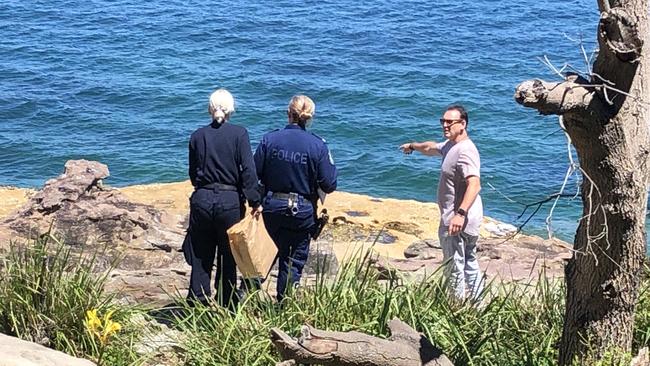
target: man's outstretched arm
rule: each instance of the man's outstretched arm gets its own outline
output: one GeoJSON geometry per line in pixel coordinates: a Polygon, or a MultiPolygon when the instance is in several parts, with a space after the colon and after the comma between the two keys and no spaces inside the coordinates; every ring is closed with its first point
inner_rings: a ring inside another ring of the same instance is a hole
{"type": "Polygon", "coordinates": [[[426,141],[424,142],[414,142],[406,143],[400,146],[400,148],[405,154],[409,154],[413,152],[413,151],[417,151],[425,155],[430,156],[437,156],[441,155],[441,153],[437,143],[432,141],[426,141]]]}

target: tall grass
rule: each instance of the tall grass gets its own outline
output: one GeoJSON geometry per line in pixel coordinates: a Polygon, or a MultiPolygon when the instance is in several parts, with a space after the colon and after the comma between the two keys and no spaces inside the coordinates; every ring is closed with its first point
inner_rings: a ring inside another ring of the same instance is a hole
{"type": "MultiPolygon", "coordinates": [[[[366,261],[353,261],[345,264],[333,282],[320,277],[313,286],[301,288],[284,302],[282,308],[269,302],[266,296],[249,297],[235,313],[219,308],[200,307],[186,310],[183,316],[174,317],[175,326],[187,336],[183,344],[186,365],[272,365],[279,359],[269,339],[270,328],[277,327],[297,336],[302,323],[327,330],[346,331],[355,330],[382,337],[388,337],[387,322],[396,316],[423,333],[446,353],[456,365],[555,365],[557,358],[557,343],[561,337],[565,290],[562,280],[550,280],[542,273],[539,278],[528,283],[488,283],[482,303],[459,303],[450,299],[445,282],[439,273],[421,282],[409,283],[400,280],[379,281],[378,275],[366,261]]],[[[650,313],[647,279],[640,302],[635,331],[635,348],[648,346],[650,313]]]]}
{"type": "Polygon", "coordinates": [[[650,346],[650,262],[646,262],[645,269],[640,288],[640,293],[635,315],[635,327],[633,341],[633,347],[637,349],[650,346]]]}
{"type": "MultiPolygon", "coordinates": [[[[73,254],[64,244],[48,234],[26,245],[12,244],[0,268],[0,331],[43,344],[71,354],[97,360],[99,352],[97,342],[84,326],[86,310],[97,309],[100,315],[114,309],[113,319],[122,323],[122,328],[102,351],[102,365],[153,365],[161,358],[175,360],[186,365],[273,365],[280,359],[269,338],[270,328],[277,327],[296,336],[303,324],[334,331],[358,331],[381,337],[388,337],[387,323],[393,318],[400,318],[424,334],[447,354],[456,365],[556,365],[558,343],[562,329],[565,290],[563,281],[548,279],[544,273],[529,283],[489,283],[479,303],[454,301],[450,298],[443,278],[438,272],[421,281],[409,281],[396,277],[385,281],[365,257],[345,262],[334,279],[318,275],[312,285],[298,288],[278,306],[263,290],[252,294],[233,312],[218,306],[191,306],[180,299],[175,299],[178,306],[174,311],[157,313],[167,315],[172,328],[180,332],[173,354],[150,355],[152,364],[136,352],[138,342],[145,344],[160,331],[160,326],[152,326],[145,310],[117,304],[103,290],[108,274],[96,269],[96,255],[73,254]],[[145,319],[138,323],[130,318],[145,319]]],[[[650,272],[646,267],[637,308],[633,349],[650,346],[650,272]]],[[[613,355],[616,360],[628,358],[613,355]]]]}
{"type": "MultiPolygon", "coordinates": [[[[49,232],[35,239],[23,243],[11,242],[8,252],[0,263],[0,332],[44,345],[79,357],[97,358],[99,350],[97,341],[84,325],[87,310],[95,309],[104,315],[111,307],[112,296],[104,293],[104,286],[107,280],[108,271],[97,268],[97,260],[102,253],[73,253],[70,247],[60,241],[49,232]]],[[[115,365],[131,363],[138,358],[131,352],[125,352],[120,343],[129,342],[133,335],[126,332],[119,341],[115,342],[107,350],[107,359],[113,359],[115,365]]],[[[114,319],[124,319],[128,313],[128,308],[124,307],[115,313],[114,319]]]]}

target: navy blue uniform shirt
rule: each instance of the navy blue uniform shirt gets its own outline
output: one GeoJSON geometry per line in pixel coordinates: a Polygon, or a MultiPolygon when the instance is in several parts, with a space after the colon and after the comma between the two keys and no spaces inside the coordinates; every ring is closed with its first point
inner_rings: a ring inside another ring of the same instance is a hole
{"type": "Polygon", "coordinates": [[[214,122],[210,125],[197,129],[191,136],[189,146],[189,175],[193,186],[197,188],[214,183],[224,184],[238,187],[243,193],[251,207],[259,205],[260,199],[257,176],[256,176],[248,132],[245,128],[227,123],[221,124],[214,122]]]}
{"type": "Polygon", "coordinates": [[[323,139],[294,124],[290,124],[283,129],[270,132],[263,136],[254,156],[257,175],[267,191],[286,193],[297,193],[311,200],[316,198],[318,188],[327,193],[333,192],[337,185],[337,171],[326,144],[323,139]]]}

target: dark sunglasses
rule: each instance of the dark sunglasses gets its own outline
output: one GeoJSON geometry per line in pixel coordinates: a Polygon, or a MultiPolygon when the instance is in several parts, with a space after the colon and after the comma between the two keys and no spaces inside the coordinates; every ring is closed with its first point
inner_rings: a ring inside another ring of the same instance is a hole
{"type": "Polygon", "coordinates": [[[451,126],[453,125],[465,121],[462,119],[445,119],[441,118],[440,120],[440,124],[444,126],[444,125],[451,126]]]}

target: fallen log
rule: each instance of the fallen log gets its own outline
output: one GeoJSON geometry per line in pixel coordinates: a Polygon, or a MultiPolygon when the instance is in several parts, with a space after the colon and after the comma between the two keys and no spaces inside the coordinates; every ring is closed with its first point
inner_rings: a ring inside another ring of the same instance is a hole
{"type": "Polygon", "coordinates": [[[336,332],[319,330],[306,325],[301,328],[301,336],[296,340],[277,328],[271,329],[271,339],[284,361],[276,365],[309,364],[347,366],[453,366],[452,362],[424,336],[399,319],[392,319],[388,325],[392,335],[387,339],[379,338],[355,331],[347,332],[336,332]]]}

